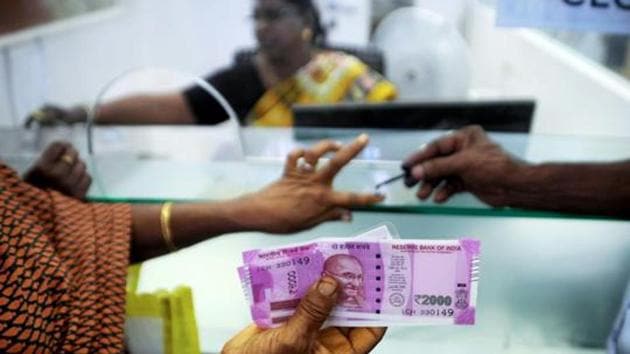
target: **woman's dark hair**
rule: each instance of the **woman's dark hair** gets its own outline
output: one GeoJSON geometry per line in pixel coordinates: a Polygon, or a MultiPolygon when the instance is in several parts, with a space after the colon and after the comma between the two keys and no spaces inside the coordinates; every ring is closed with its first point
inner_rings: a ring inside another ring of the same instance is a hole
{"type": "Polygon", "coordinates": [[[314,45],[321,46],[325,45],[327,33],[326,30],[322,24],[320,12],[312,0],[284,0],[288,3],[293,5],[297,7],[300,13],[307,21],[311,22],[313,31],[313,37],[312,41],[314,45]]]}

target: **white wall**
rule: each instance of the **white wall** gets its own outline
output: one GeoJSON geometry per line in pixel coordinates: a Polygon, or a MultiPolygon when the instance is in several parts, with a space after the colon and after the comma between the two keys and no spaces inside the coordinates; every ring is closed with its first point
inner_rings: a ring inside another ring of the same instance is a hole
{"type": "Polygon", "coordinates": [[[10,96],[9,89],[9,81],[10,77],[6,63],[8,62],[8,51],[0,51],[0,126],[5,125],[13,125],[13,108],[10,102],[12,101],[10,96]]]}
{"type": "Polygon", "coordinates": [[[371,11],[371,0],[314,0],[322,14],[322,24],[327,27],[332,24],[334,28],[328,28],[328,40],[333,43],[354,46],[363,46],[369,43],[371,11]]]}
{"type": "Polygon", "coordinates": [[[484,5],[476,5],[467,34],[471,45],[473,64],[473,89],[487,96],[534,97],[538,103],[533,129],[533,133],[546,134],[600,135],[607,136],[630,136],[630,82],[595,63],[562,44],[535,30],[495,28],[495,11],[484,5]]]}

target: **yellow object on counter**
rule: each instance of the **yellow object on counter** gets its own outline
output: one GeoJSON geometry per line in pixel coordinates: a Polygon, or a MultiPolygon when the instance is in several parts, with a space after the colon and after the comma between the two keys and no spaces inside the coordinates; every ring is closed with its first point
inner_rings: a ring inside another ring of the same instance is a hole
{"type": "Polygon", "coordinates": [[[192,291],[189,287],[181,286],[172,291],[163,290],[153,293],[137,294],[141,265],[134,265],[129,268],[127,288],[127,316],[125,328],[127,347],[131,354],[137,353],[174,354],[201,354],[198,331],[194,310],[192,291]]]}

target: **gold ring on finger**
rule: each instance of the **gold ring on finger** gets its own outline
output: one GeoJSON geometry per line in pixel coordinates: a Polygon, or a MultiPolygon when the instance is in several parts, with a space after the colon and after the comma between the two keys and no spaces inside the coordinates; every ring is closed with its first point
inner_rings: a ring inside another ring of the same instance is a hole
{"type": "Polygon", "coordinates": [[[69,154],[65,154],[61,157],[61,161],[65,162],[66,163],[71,166],[74,165],[75,159],[69,154]]]}
{"type": "Polygon", "coordinates": [[[298,161],[297,166],[298,170],[301,172],[307,173],[314,172],[315,168],[314,166],[307,162],[306,162],[304,158],[300,158],[298,161]]]}

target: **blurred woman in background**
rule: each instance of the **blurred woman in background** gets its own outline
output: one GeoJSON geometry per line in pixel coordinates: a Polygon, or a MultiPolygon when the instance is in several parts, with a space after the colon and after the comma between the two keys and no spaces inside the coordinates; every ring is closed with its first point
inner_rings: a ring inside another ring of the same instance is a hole
{"type": "MultiPolygon", "coordinates": [[[[291,108],[294,104],[322,104],[349,101],[381,102],[395,99],[397,95],[395,86],[355,57],[341,52],[325,50],[326,33],[321,23],[319,12],[311,0],[256,0],[253,16],[258,47],[256,52],[251,59],[210,75],[206,80],[218,89],[233,107],[243,125],[278,126],[290,126],[294,123],[291,108]]],[[[99,124],[216,124],[226,120],[227,115],[218,103],[202,88],[195,86],[184,91],[158,95],[138,95],[112,102],[101,107],[96,118],[99,124]]],[[[68,110],[49,106],[34,113],[30,119],[46,123],[60,120],[71,123],[86,120],[87,112],[83,109],[77,108],[68,110]]]]}

